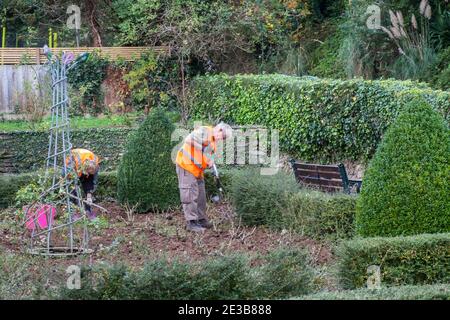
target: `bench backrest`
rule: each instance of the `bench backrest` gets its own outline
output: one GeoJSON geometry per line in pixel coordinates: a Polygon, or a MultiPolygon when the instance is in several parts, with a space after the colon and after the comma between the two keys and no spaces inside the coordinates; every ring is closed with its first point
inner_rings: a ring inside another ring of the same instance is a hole
{"type": "Polygon", "coordinates": [[[326,165],[302,163],[291,161],[292,168],[293,168],[295,177],[298,183],[302,184],[308,187],[319,189],[322,191],[331,192],[348,192],[348,177],[345,168],[342,164],[336,165],[326,165]]]}

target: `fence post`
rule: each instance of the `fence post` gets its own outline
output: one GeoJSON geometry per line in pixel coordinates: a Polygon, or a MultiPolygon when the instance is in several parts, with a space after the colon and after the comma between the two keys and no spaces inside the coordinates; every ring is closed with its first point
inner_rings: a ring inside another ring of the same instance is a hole
{"type": "Polygon", "coordinates": [[[51,48],[52,48],[53,41],[52,40],[52,28],[49,28],[48,41],[48,47],[51,48]]]}

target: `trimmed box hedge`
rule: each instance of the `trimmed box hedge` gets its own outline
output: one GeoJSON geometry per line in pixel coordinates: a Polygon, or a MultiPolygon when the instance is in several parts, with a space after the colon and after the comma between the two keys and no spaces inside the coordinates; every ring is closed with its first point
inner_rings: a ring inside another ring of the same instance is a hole
{"type": "MultiPolygon", "coordinates": [[[[44,167],[48,149],[48,132],[44,131],[18,131],[14,132],[0,132],[0,172],[5,171],[12,173],[22,173],[31,172],[44,167]]],[[[129,133],[133,131],[133,128],[92,128],[87,129],[71,131],[71,141],[74,148],[85,148],[90,150],[97,154],[101,159],[101,166],[102,170],[107,171],[115,170],[123,153],[124,146],[129,133]]]]}
{"type": "Polygon", "coordinates": [[[81,288],[77,290],[69,290],[65,285],[61,285],[55,298],[59,299],[98,300],[125,299],[125,300],[152,299],[161,300],[166,299],[183,300],[250,299],[267,299],[284,298],[311,293],[314,288],[314,273],[307,250],[281,248],[271,251],[266,255],[258,255],[250,258],[247,254],[239,253],[211,258],[200,261],[188,261],[161,259],[150,261],[141,269],[132,269],[123,265],[108,266],[102,265],[87,267],[81,272],[81,288]]]}
{"type": "Polygon", "coordinates": [[[450,284],[437,284],[435,285],[410,285],[394,287],[383,287],[380,289],[360,289],[330,292],[323,292],[292,299],[307,300],[450,300],[450,284]]]}
{"type": "Polygon", "coordinates": [[[276,229],[287,229],[316,239],[331,238],[348,238],[354,235],[354,221],[357,196],[342,194],[329,194],[302,188],[297,184],[291,172],[287,173],[280,172],[272,176],[262,176],[257,169],[247,169],[234,172],[231,179],[230,195],[237,214],[244,224],[252,226],[257,225],[264,225],[276,229]]]}
{"type": "Polygon", "coordinates": [[[414,285],[444,283],[450,283],[450,233],[442,233],[440,234],[427,234],[412,236],[386,238],[382,237],[360,239],[345,241],[341,243],[337,250],[338,264],[338,278],[341,286],[345,289],[365,288],[368,276],[367,267],[375,265],[381,268],[381,285],[414,285]]]}
{"type": "Polygon", "coordinates": [[[217,75],[197,77],[193,80],[191,118],[213,121],[221,120],[238,125],[260,125],[279,130],[281,150],[301,159],[314,161],[335,162],[346,160],[360,160],[365,162],[372,157],[384,132],[411,98],[422,97],[436,110],[440,112],[448,122],[450,118],[450,92],[430,89],[427,85],[408,81],[385,80],[379,81],[314,79],[280,75],[217,75]]]}
{"type": "Polygon", "coordinates": [[[356,204],[357,196],[338,193],[336,194],[331,194],[315,191],[303,189],[289,197],[286,210],[282,211],[283,222],[286,228],[307,236],[318,239],[346,239],[351,238],[354,234],[354,223],[356,212],[356,204]]]}

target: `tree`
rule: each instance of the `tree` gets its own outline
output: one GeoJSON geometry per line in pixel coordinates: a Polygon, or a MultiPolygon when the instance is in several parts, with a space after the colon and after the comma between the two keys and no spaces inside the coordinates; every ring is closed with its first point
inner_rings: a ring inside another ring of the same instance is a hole
{"type": "Polygon", "coordinates": [[[151,111],[149,115],[139,128],[130,138],[127,144],[125,153],[119,166],[118,173],[118,196],[121,203],[136,206],[139,212],[145,212],[151,210],[164,210],[179,204],[179,196],[175,166],[171,159],[171,152],[176,143],[171,141],[171,134],[174,130],[174,126],[161,109],[157,108],[151,111]]]}

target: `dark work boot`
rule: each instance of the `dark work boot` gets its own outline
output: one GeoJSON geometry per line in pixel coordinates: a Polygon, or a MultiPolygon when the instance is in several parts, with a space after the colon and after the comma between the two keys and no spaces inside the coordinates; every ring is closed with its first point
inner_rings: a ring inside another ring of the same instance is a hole
{"type": "Polygon", "coordinates": [[[213,224],[206,219],[200,219],[199,221],[198,219],[198,223],[204,228],[207,228],[208,229],[213,227],[213,224]]]}
{"type": "Polygon", "coordinates": [[[201,232],[205,231],[205,228],[200,225],[196,220],[192,220],[187,222],[187,230],[194,232],[201,232]]]}

